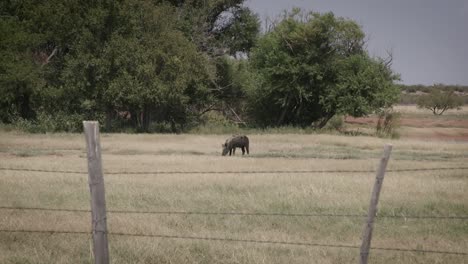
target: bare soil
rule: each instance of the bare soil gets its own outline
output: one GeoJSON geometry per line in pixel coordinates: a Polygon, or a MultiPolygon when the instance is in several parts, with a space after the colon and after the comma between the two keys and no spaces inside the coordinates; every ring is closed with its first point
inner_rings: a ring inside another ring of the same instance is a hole
{"type": "MultiPolygon", "coordinates": [[[[423,117],[402,117],[399,122],[402,130],[402,137],[428,140],[459,141],[468,141],[468,119],[447,119],[423,117]]],[[[379,118],[376,117],[364,117],[360,118],[346,117],[344,121],[348,124],[363,125],[375,127],[379,118]]]]}

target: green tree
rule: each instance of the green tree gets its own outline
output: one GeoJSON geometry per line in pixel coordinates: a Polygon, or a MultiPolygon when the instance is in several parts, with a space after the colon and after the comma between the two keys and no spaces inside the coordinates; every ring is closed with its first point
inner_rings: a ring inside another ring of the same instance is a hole
{"type": "Polygon", "coordinates": [[[18,117],[26,119],[34,119],[38,112],[56,113],[58,109],[65,112],[67,105],[60,100],[66,94],[60,87],[66,87],[61,80],[61,75],[66,57],[76,42],[78,33],[84,21],[84,16],[92,5],[86,1],[72,0],[63,1],[55,0],[48,1],[30,0],[23,1],[1,1],[0,6],[0,26],[2,33],[0,53],[2,58],[0,65],[0,88],[2,92],[0,99],[1,112],[7,114],[2,116],[2,122],[11,122],[18,117]]]}
{"type": "Polygon", "coordinates": [[[179,20],[180,28],[200,50],[206,53],[213,58],[228,55],[234,55],[239,52],[248,53],[255,43],[259,31],[260,25],[258,17],[249,9],[243,6],[244,0],[168,0],[169,3],[177,8],[177,16],[179,20]]]}
{"type": "Polygon", "coordinates": [[[251,49],[255,44],[258,37],[260,25],[258,17],[249,9],[245,7],[240,7],[230,12],[233,12],[226,18],[220,18],[215,29],[216,44],[224,48],[227,54],[235,56],[239,53],[247,54],[248,55],[251,49]]]}
{"type": "Polygon", "coordinates": [[[399,90],[392,82],[398,78],[390,69],[390,61],[386,61],[369,57],[364,48],[364,34],[359,26],[355,22],[341,18],[337,18],[331,13],[322,14],[314,13],[305,14],[296,9],[291,12],[287,13],[282,21],[277,24],[274,28],[259,39],[257,47],[252,51],[252,64],[258,71],[263,81],[262,86],[248,91],[250,112],[257,122],[265,126],[295,125],[304,126],[314,125],[322,128],[335,114],[346,114],[356,116],[366,115],[377,109],[387,107],[398,99],[399,90]]]}
{"type": "Polygon", "coordinates": [[[244,92],[242,86],[248,85],[249,78],[244,78],[249,74],[244,71],[246,63],[243,59],[247,58],[258,37],[260,26],[258,16],[242,5],[244,0],[182,0],[178,1],[170,1],[172,5],[177,6],[180,28],[198,48],[202,52],[207,55],[210,64],[215,66],[215,75],[210,85],[214,101],[202,108],[199,115],[212,110],[217,110],[222,113],[228,118],[239,121],[244,118],[240,116],[243,109],[244,92]],[[238,61],[231,58],[238,58],[238,61]]]}
{"type": "Polygon", "coordinates": [[[463,100],[460,96],[456,95],[454,89],[449,89],[445,91],[442,89],[443,85],[441,84],[434,84],[429,93],[419,97],[417,104],[419,108],[423,108],[431,110],[434,115],[442,115],[446,110],[458,108],[463,105],[463,100]]]}
{"type": "Polygon", "coordinates": [[[43,69],[34,61],[33,56],[34,52],[32,48],[40,42],[40,36],[36,34],[28,34],[27,28],[24,24],[20,22],[16,16],[3,16],[0,20],[0,56],[0,116],[2,122],[11,122],[17,117],[26,118],[30,118],[34,117],[34,97],[46,83],[42,75],[43,69]]]}
{"type": "Polygon", "coordinates": [[[131,113],[131,125],[142,131],[148,131],[151,122],[167,123],[174,132],[197,120],[211,105],[219,99],[217,89],[222,78],[217,73],[218,59],[228,54],[247,53],[254,42],[258,29],[258,19],[250,10],[242,6],[243,0],[168,0],[154,1],[148,0],[96,1],[72,0],[58,1],[23,0],[25,1],[0,1],[0,32],[2,36],[0,43],[0,87],[2,94],[0,101],[1,118],[3,122],[13,122],[17,116],[32,120],[37,116],[44,118],[56,115],[62,117],[73,116],[74,120],[85,119],[97,119],[105,122],[108,129],[119,117],[119,111],[131,113]]]}
{"type": "Polygon", "coordinates": [[[245,113],[246,111],[246,91],[252,89],[258,85],[258,80],[257,76],[250,66],[247,59],[236,59],[229,56],[224,56],[217,59],[216,72],[217,79],[216,82],[216,87],[212,90],[215,101],[212,105],[211,109],[221,111],[225,117],[235,122],[245,123],[246,119],[245,113]]]}
{"type": "Polygon", "coordinates": [[[114,7],[115,11],[97,9],[90,12],[87,23],[74,53],[70,54],[64,75],[70,93],[75,94],[77,108],[82,107],[84,101],[89,103],[97,113],[105,113],[107,121],[117,118],[116,113],[120,111],[130,112],[132,125],[140,131],[149,131],[151,122],[169,122],[173,133],[182,128],[190,119],[190,115],[201,105],[205,104],[209,98],[207,86],[213,78],[209,64],[205,58],[177,27],[176,8],[166,4],[155,4],[150,1],[135,1],[129,0],[114,7]],[[103,31],[109,28],[102,21],[114,20],[112,28],[106,38],[103,31]],[[80,94],[86,95],[84,99],[80,94]]]}

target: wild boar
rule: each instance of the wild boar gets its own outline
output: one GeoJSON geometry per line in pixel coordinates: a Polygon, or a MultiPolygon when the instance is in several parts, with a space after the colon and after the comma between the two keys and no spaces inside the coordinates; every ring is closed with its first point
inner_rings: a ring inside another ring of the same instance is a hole
{"type": "Polygon", "coordinates": [[[222,156],[226,156],[229,151],[229,155],[231,156],[231,154],[235,154],[235,149],[237,148],[241,148],[242,150],[242,155],[244,155],[246,150],[247,154],[249,154],[249,140],[247,136],[243,135],[233,135],[231,138],[227,139],[225,143],[223,144],[222,145],[222,156]]]}

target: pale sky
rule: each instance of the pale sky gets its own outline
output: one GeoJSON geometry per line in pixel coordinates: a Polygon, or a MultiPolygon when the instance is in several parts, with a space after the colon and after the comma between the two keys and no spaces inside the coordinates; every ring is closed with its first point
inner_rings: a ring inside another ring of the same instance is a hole
{"type": "Polygon", "coordinates": [[[403,84],[421,84],[430,85],[436,83],[468,85],[468,0],[311,0],[246,0],[245,4],[258,14],[263,23],[266,17],[274,18],[284,10],[299,7],[306,11],[327,12],[331,11],[337,16],[352,19],[362,26],[368,40],[367,49],[371,55],[386,57],[386,50],[393,51],[393,70],[401,74],[403,84]]]}

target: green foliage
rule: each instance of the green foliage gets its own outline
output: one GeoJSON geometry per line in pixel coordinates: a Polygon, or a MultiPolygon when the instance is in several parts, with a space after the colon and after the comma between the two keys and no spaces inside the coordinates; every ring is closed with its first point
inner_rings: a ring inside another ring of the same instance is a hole
{"type": "Polygon", "coordinates": [[[216,102],[209,108],[206,110],[217,110],[223,113],[224,116],[234,122],[243,123],[247,121],[248,117],[245,113],[246,103],[245,105],[247,91],[254,89],[258,86],[258,77],[253,69],[252,69],[247,60],[243,60],[234,59],[227,56],[217,58],[217,63],[216,67],[217,71],[216,89],[213,90],[213,94],[216,102]]]}
{"type": "Polygon", "coordinates": [[[219,22],[219,26],[216,30],[217,34],[217,41],[223,46],[229,48],[229,54],[234,56],[239,52],[247,54],[255,44],[259,33],[260,23],[257,15],[253,13],[249,8],[241,7],[232,11],[231,17],[219,22]]]}
{"type": "Polygon", "coordinates": [[[203,55],[197,52],[196,47],[185,38],[182,33],[175,28],[176,22],[175,8],[168,6],[155,7],[145,3],[137,2],[133,5],[123,6],[118,15],[122,21],[129,21],[122,25],[110,38],[102,54],[102,60],[96,65],[97,71],[104,77],[97,81],[102,90],[102,97],[103,103],[121,111],[129,111],[135,119],[135,123],[141,131],[148,131],[151,122],[168,122],[172,124],[173,132],[177,131],[176,127],[188,122],[190,110],[199,105],[203,105],[209,98],[207,87],[211,78],[209,64],[203,55]],[[143,15],[138,14],[135,10],[154,10],[143,15]]]}
{"type": "Polygon", "coordinates": [[[201,125],[197,126],[190,130],[191,133],[204,134],[232,134],[241,133],[243,130],[238,124],[228,119],[223,115],[219,113],[215,112],[211,112],[204,116],[203,121],[201,125]]]}
{"type": "Polygon", "coordinates": [[[207,53],[211,57],[216,57],[226,55],[235,55],[239,52],[244,53],[248,53],[255,42],[260,26],[258,17],[250,10],[242,5],[245,0],[175,0],[166,1],[178,9],[177,17],[181,18],[179,22],[181,30],[198,46],[199,50],[207,53]]]}
{"type": "Polygon", "coordinates": [[[420,96],[421,95],[419,95],[412,93],[402,93],[400,96],[399,104],[405,105],[409,105],[416,104],[420,96]]]}
{"type": "Polygon", "coordinates": [[[48,1],[29,0],[25,1],[4,1],[0,3],[0,33],[2,37],[0,41],[0,117],[2,122],[8,123],[17,122],[21,126],[49,123],[44,116],[54,117],[68,114],[73,119],[75,114],[85,119],[100,119],[108,131],[131,127],[138,131],[165,130],[169,126],[172,132],[181,131],[198,122],[201,115],[216,101],[218,84],[217,69],[219,55],[243,53],[247,54],[254,44],[259,28],[258,17],[242,5],[243,0],[173,1],[128,0],[114,1],[52,0],[48,1]],[[129,113],[125,119],[118,113],[129,113]]]}
{"type": "Polygon", "coordinates": [[[305,15],[298,10],[293,10],[271,31],[259,39],[258,46],[252,51],[252,64],[259,72],[263,81],[262,85],[248,92],[250,112],[257,122],[263,126],[274,125],[291,125],[308,126],[313,124],[318,127],[323,127],[335,114],[346,114],[354,116],[362,116],[383,107],[387,107],[397,100],[399,90],[392,82],[399,78],[391,70],[388,63],[380,59],[370,58],[364,50],[364,34],[359,26],[355,22],[341,18],[337,18],[331,13],[322,14],[312,13],[305,15]]]}
{"type": "Polygon", "coordinates": [[[463,104],[468,104],[468,86],[452,85],[440,84],[435,85],[437,86],[431,85],[432,86],[420,85],[399,85],[401,92],[400,100],[400,104],[417,104],[420,97],[425,95],[429,93],[434,89],[439,89],[442,91],[454,91],[455,94],[458,95],[463,102],[463,104]]]}
{"type": "Polygon", "coordinates": [[[42,70],[35,62],[33,58],[34,51],[31,47],[37,45],[40,41],[40,36],[37,34],[28,34],[26,24],[19,21],[17,17],[13,16],[0,18],[0,21],[0,57],[0,117],[2,122],[10,122],[15,116],[19,116],[23,118],[30,118],[34,117],[34,113],[32,109],[34,102],[34,97],[44,85],[44,78],[41,76],[42,70]]]}
{"type": "Polygon", "coordinates": [[[331,118],[324,128],[325,129],[329,130],[333,130],[341,132],[343,129],[345,124],[344,123],[343,116],[339,115],[335,115],[335,116],[331,118]]]}
{"type": "Polygon", "coordinates": [[[30,1],[4,1],[0,6],[2,16],[0,20],[1,28],[6,27],[2,35],[0,72],[1,72],[0,88],[2,92],[0,111],[7,114],[2,116],[2,121],[10,123],[21,118],[32,122],[36,119],[39,112],[47,112],[52,115],[60,111],[72,114],[76,111],[68,108],[67,102],[59,99],[73,97],[63,89],[63,83],[60,79],[64,61],[76,41],[77,34],[84,20],[83,16],[91,5],[87,2],[75,0],[63,1],[54,0],[48,1],[28,0],[30,1]]]}
{"type": "Polygon", "coordinates": [[[468,86],[455,85],[437,84],[435,88],[434,85],[429,86],[425,85],[417,84],[419,85],[399,85],[400,88],[402,92],[411,93],[415,93],[419,92],[428,93],[433,89],[438,88],[436,89],[447,90],[453,90],[457,92],[464,93],[468,93],[468,86]]]}
{"type": "Polygon", "coordinates": [[[428,109],[432,111],[434,115],[442,115],[446,110],[458,108],[463,105],[463,99],[459,96],[455,94],[454,90],[448,90],[444,91],[439,87],[442,85],[435,84],[429,93],[430,94],[423,95],[419,98],[417,104],[419,108],[424,108],[428,109]]]}
{"type": "Polygon", "coordinates": [[[79,114],[72,114],[64,112],[60,112],[52,114],[45,113],[43,112],[39,112],[36,119],[32,120],[22,119],[24,118],[18,118],[14,123],[16,129],[32,133],[60,132],[62,131],[67,132],[81,132],[83,129],[82,121],[84,120],[83,116],[79,114]]]}

